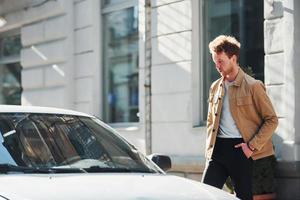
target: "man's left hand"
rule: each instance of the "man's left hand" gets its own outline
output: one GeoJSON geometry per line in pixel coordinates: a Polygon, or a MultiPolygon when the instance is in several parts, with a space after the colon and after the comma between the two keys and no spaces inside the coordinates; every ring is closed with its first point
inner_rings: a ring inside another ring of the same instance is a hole
{"type": "Polygon", "coordinates": [[[241,147],[244,153],[247,158],[251,157],[251,156],[253,153],[254,152],[250,149],[249,148],[247,144],[245,143],[241,143],[236,145],[235,144],[235,148],[240,148],[241,147]]]}

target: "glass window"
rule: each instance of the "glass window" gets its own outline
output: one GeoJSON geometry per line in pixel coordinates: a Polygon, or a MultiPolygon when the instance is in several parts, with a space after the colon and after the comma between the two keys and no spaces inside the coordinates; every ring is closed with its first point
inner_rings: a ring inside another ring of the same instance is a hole
{"type": "Polygon", "coordinates": [[[138,120],[138,63],[138,15],[137,6],[128,8],[104,14],[103,19],[103,25],[104,35],[103,39],[104,83],[104,112],[105,120],[110,123],[123,122],[137,122],[138,120]]]}
{"type": "Polygon", "coordinates": [[[11,35],[3,37],[0,37],[0,104],[8,104],[17,105],[21,104],[21,94],[22,90],[21,83],[21,70],[22,68],[20,64],[20,58],[21,44],[20,35],[18,34],[16,35],[11,35]]]}
{"type": "MultiPolygon", "coordinates": [[[[264,81],[264,52],[263,13],[263,0],[253,1],[227,0],[204,0],[204,9],[203,11],[204,15],[203,30],[204,35],[203,50],[204,55],[203,58],[203,68],[205,75],[204,86],[204,98],[207,100],[209,88],[212,82],[218,79],[220,76],[215,67],[208,49],[209,42],[219,35],[223,34],[227,35],[231,35],[237,38],[241,44],[241,49],[239,63],[242,68],[249,74],[260,80],[264,81]]],[[[206,119],[207,110],[205,110],[203,118],[206,119]]],[[[203,107],[207,109],[207,105],[203,107]]]]}
{"type": "Polygon", "coordinates": [[[15,63],[5,64],[0,64],[0,104],[4,104],[19,105],[21,104],[21,94],[22,90],[21,83],[21,66],[19,62],[15,63]]]}
{"type": "Polygon", "coordinates": [[[21,54],[20,53],[21,46],[20,35],[15,35],[6,37],[0,39],[0,57],[2,58],[9,57],[17,55],[21,54]]]}
{"type": "Polygon", "coordinates": [[[121,137],[112,129],[98,119],[89,117],[57,114],[21,113],[1,113],[0,116],[0,164],[5,164],[10,163],[19,166],[44,169],[46,168],[59,169],[82,168],[87,172],[160,172],[160,170],[155,166],[131,145],[121,137]]]}
{"type": "Polygon", "coordinates": [[[120,3],[128,1],[129,0],[104,0],[103,3],[103,5],[107,5],[120,3]]]}

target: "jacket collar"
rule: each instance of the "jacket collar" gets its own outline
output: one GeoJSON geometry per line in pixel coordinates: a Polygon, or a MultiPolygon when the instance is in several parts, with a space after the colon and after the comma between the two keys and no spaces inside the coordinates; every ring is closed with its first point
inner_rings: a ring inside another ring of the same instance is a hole
{"type": "Polygon", "coordinates": [[[240,86],[244,77],[244,73],[245,74],[243,70],[239,67],[239,70],[236,78],[233,83],[233,85],[238,86],[240,86]]]}
{"type": "MultiPolygon", "coordinates": [[[[237,76],[233,83],[233,85],[238,86],[238,88],[241,84],[245,74],[245,72],[239,67],[237,76]]],[[[223,78],[222,76],[220,80],[219,86],[222,87],[225,80],[224,76],[223,78]]]]}

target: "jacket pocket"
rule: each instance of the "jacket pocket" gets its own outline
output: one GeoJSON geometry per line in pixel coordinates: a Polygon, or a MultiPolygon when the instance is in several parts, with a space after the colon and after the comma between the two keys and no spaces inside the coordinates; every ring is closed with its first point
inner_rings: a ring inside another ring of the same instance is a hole
{"type": "Polygon", "coordinates": [[[238,97],[237,100],[237,105],[240,106],[249,105],[253,104],[252,97],[250,96],[245,96],[243,97],[238,97]]]}

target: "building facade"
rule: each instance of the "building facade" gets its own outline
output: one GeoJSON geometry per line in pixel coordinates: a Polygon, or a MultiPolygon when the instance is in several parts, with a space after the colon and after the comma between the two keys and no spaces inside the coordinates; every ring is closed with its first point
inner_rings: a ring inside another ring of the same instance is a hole
{"type": "Polygon", "coordinates": [[[90,113],[108,123],[145,153],[161,153],[171,155],[173,163],[172,173],[200,181],[205,162],[204,153],[206,134],[207,95],[210,83],[218,77],[207,48],[208,42],[220,34],[229,34],[238,38],[242,43],[241,65],[248,72],[265,83],[278,115],[280,123],[274,136],[275,147],[278,160],[277,170],[278,188],[287,198],[300,197],[298,189],[300,185],[300,126],[300,106],[296,104],[300,98],[300,68],[296,66],[300,65],[300,25],[300,2],[295,0],[260,0],[256,1],[236,0],[77,0],[0,0],[0,20],[4,19],[6,23],[0,29],[0,103],[62,107],[90,113]]]}

